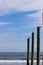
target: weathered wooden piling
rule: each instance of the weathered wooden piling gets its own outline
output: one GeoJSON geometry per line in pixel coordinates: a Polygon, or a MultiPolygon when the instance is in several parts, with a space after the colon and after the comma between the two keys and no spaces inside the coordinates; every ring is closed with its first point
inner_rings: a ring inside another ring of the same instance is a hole
{"type": "Polygon", "coordinates": [[[43,51],[42,53],[42,65],[43,65],[43,51]]]}
{"type": "Polygon", "coordinates": [[[37,65],[40,65],[40,27],[37,27],[37,65]]]}
{"type": "Polygon", "coordinates": [[[30,52],[29,54],[30,50],[30,38],[28,38],[27,41],[27,65],[29,65],[29,58],[30,52]]]}
{"type": "Polygon", "coordinates": [[[31,65],[33,65],[34,55],[34,32],[32,32],[32,42],[31,53],[31,65]]]}

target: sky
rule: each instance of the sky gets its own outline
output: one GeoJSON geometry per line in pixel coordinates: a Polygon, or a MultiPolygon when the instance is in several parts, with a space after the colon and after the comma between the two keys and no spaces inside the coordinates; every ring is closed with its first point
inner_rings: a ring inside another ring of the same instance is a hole
{"type": "Polygon", "coordinates": [[[0,0],[0,52],[26,52],[27,50],[27,38],[30,38],[30,52],[31,50],[31,40],[33,30],[35,34],[34,33],[35,37],[34,44],[34,51],[38,50],[36,49],[37,47],[36,48],[37,44],[37,26],[41,26],[40,33],[41,33],[40,36],[41,37],[40,40],[40,51],[42,51],[43,49],[43,24],[42,19],[43,5],[43,0],[0,0]]]}

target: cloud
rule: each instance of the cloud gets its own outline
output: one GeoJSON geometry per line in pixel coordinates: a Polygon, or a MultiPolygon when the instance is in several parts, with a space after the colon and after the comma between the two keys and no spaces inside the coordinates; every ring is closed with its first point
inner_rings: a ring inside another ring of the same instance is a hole
{"type": "Polygon", "coordinates": [[[40,11],[38,12],[33,14],[29,14],[25,16],[28,17],[30,17],[36,19],[37,21],[37,23],[42,24],[42,11],[40,11]]]}
{"type": "Polygon", "coordinates": [[[41,17],[42,15],[42,13],[43,12],[39,11],[33,14],[28,14],[25,16],[30,17],[35,17],[33,18],[37,17],[41,17]]]}
{"type": "Polygon", "coordinates": [[[11,24],[7,22],[0,22],[0,26],[5,25],[11,24]]]}
{"type": "Polygon", "coordinates": [[[0,15],[2,15],[8,13],[21,11],[25,11],[36,10],[42,10],[43,8],[43,0],[0,0],[0,15]]]}
{"type": "MultiPolygon", "coordinates": [[[[32,14],[29,13],[24,15],[25,20],[24,18],[23,22],[24,24],[18,27],[8,28],[8,30],[13,31],[24,30],[34,28],[38,26],[42,26],[42,12],[41,11],[37,12],[39,11],[36,12],[32,14]]],[[[32,12],[31,11],[31,13],[32,13],[32,12]]]]}

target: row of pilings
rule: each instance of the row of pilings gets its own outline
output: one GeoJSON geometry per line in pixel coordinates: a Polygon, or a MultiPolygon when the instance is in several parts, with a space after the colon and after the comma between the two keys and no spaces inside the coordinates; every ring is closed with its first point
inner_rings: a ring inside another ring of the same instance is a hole
{"type": "MultiPolygon", "coordinates": [[[[35,65],[40,65],[40,26],[38,26],[37,29],[37,58],[36,61],[37,59],[37,64],[35,65]]],[[[34,65],[34,32],[32,32],[32,40],[31,44],[32,42],[31,47],[31,65],[34,65]]],[[[29,65],[29,63],[30,57],[29,59],[30,53],[30,36],[27,40],[27,65],[29,65]]]]}

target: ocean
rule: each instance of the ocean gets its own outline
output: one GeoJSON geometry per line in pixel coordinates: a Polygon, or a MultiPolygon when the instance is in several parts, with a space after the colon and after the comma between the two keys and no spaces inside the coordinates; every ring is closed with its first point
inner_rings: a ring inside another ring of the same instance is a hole
{"type": "MultiPolygon", "coordinates": [[[[25,52],[0,52],[0,65],[26,65],[27,63],[26,58],[27,60],[27,53],[25,52]]],[[[35,59],[34,57],[34,65],[36,65],[36,61],[37,63],[36,59],[36,55],[34,55],[35,59]]],[[[40,65],[42,65],[42,60],[40,60],[40,65]]],[[[30,65],[31,65],[31,59],[30,61],[30,65]]]]}
{"type": "Polygon", "coordinates": [[[25,52],[0,52],[0,60],[26,60],[27,57],[27,53],[25,52]]]}
{"type": "MultiPolygon", "coordinates": [[[[27,58],[27,52],[0,52],[0,60],[26,60],[27,58]]],[[[34,54],[34,58],[36,61],[37,57],[37,54],[35,52],[34,54]]],[[[40,59],[42,59],[42,53],[40,53],[40,59]]],[[[29,57],[30,57],[31,60],[31,52],[29,57]]]]}

